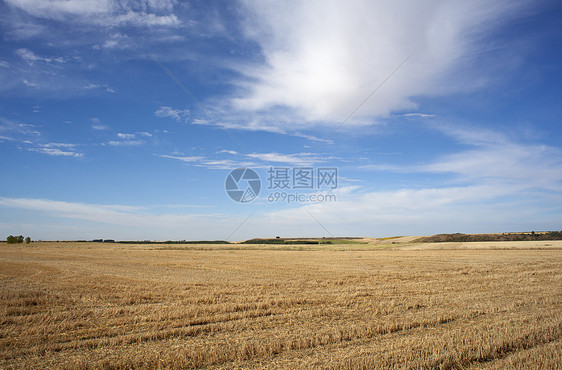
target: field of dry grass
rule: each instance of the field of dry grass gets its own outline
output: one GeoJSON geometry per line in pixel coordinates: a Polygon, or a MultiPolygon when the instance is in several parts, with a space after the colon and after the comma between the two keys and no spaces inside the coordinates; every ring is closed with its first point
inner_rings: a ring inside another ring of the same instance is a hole
{"type": "Polygon", "coordinates": [[[166,248],[150,245],[40,243],[28,246],[0,244],[0,368],[171,368],[305,368],[362,369],[395,367],[414,368],[560,368],[562,361],[562,250],[555,245],[538,248],[465,249],[452,247],[442,249],[382,246],[375,243],[345,250],[340,246],[316,248],[239,246],[222,249],[218,246],[176,246],[166,248]]]}

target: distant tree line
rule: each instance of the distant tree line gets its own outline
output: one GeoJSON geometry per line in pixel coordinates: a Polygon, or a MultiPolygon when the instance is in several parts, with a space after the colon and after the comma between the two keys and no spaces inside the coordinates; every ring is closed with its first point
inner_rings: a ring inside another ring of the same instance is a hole
{"type": "Polygon", "coordinates": [[[278,238],[273,239],[254,239],[246,240],[240,244],[279,244],[288,245],[286,244],[294,245],[307,244],[305,245],[312,244],[332,244],[332,241],[303,240],[289,240],[278,238]]]}
{"type": "Polygon", "coordinates": [[[200,241],[174,241],[168,240],[170,241],[119,241],[116,243],[125,244],[231,244],[227,241],[220,240],[200,241]]]}
{"type": "Polygon", "coordinates": [[[530,241],[553,240],[562,240],[562,231],[536,232],[532,231],[528,233],[513,233],[491,234],[464,234],[460,233],[448,234],[439,234],[428,237],[419,238],[415,242],[477,242],[500,241],[530,241]]]}
{"type": "Polygon", "coordinates": [[[16,236],[11,235],[7,237],[7,243],[10,244],[21,244],[25,241],[26,244],[28,244],[31,242],[31,238],[29,236],[24,239],[24,238],[22,235],[16,236]]]}

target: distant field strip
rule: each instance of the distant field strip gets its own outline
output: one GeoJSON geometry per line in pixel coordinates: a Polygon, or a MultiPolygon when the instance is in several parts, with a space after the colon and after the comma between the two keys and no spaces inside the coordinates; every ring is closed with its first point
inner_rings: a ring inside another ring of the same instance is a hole
{"type": "Polygon", "coordinates": [[[43,243],[30,246],[0,246],[0,368],[180,368],[298,368],[363,369],[397,367],[416,368],[504,368],[509,367],[558,368],[562,361],[562,254],[561,249],[471,250],[295,250],[291,245],[287,250],[253,249],[208,249],[204,246],[187,246],[183,249],[155,249],[150,245],[120,245],[43,243]]]}

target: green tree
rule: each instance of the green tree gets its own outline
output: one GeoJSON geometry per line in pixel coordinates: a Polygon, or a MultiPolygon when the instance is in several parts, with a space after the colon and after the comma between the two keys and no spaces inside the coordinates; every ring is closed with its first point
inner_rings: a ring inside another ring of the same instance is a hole
{"type": "Polygon", "coordinates": [[[30,244],[31,240],[31,239],[29,236],[25,238],[25,242],[26,244],[30,244]]]}
{"type": "Polygon", "coordinates": [[[16,236],[11,235],[7,237],[7,243],[10,244],[20,244],[24,242],[24,238],[22,235],[16,236]]]}

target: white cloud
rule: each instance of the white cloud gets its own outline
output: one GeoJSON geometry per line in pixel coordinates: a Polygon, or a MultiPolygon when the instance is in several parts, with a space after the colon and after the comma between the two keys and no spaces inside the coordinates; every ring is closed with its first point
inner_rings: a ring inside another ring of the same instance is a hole
{"type": "Polygon", "coordinates": [[[507,143],[487,145],[441,157],[432,163],[414,168],[419,172],[454,174],[458,176],[456,181],[488,183],[495,183],[500,187],[504,184],[512,184],[526,187],[562,191],[562,152],[557,148],[536,144],[507,143]]]}
{"type": "Polygon", "coordinates": [[[133,139],[137,136],[135,134],[123,133],[118,133],[117,136],[122,139],[129,140],[133,139]]]}
{"type": "Polygon", "coordinates": [[[23,79],[22,81],[26,86],[33,87],[38,87],[41,86],[37,83],[30,81],[26,79],[23,79]]]}
{"type": "Polygon", "coordinates": [[[436,116],[432,114],[419,113],[417,112],[415,113],[409,113],[403,114],[400,116],[404,117],[408,117],[425,118],[432,118],[436,116]]]}
{"type": "MultiPolygon", "coordinates": [[[[280,126],[289,126],[292,124],[287,119],[287,117],[280,117],[272,113],[268,118],[263,119],[259,118],[237,117],[242,123],[229,122],[229,121],[217,123],[211,120],[196,118],[192,119],[191,123],[197,125],[204,125],[213,126],[219,128],[225,128],[229,130],[261,131],[285,135],[304,138],[312,141],[323,142],[326,144],[333,144],[333,141],[328,139],[306,134],[298,130],[302,128],[297,127],[293,129],[280,126]]],[[[224,112],[220,114],[232,116],[235,114],[224,112]]]]}
{"type": "Polygon", "coordinates": [[[175,14],[165,15],[157,15],[150,13],[144,13],[138,12],[130,11],[126,13],[118,15],[107,21],[108,25],[115,24],[127,24],[136,26],[140,27],[147,26],[176,26],[181,23],[175,14]]]}
{"type": "Polygon", "coordinates": [[[200,125],[213,125],[214,123],[215,122],[206,119],[194,118],[192,121],[193,124],[200,125]]]}
{"type": "Polygon", "coordinates": [[[107,92],[111,93],[115,93],[115,90],[110,87],[106,84],[99,84],[93,83],[89,83],[85,85],[84,84],[83,89],[88,90],[103,89],[107,92]]]}
{"type": "MultiPolygon", "coordinates": [[[[93,204],[29,198],[6,198],[0,197],[0,207],[19,209],[28,212],[29,231],[24,233],[34,235],[38,239],[59,239],[62,233],[69,235],[69,228],[76,228],[71,232],[77,239],[102,237],[120,240],[136,240],[151,239],[162,240],[179,239],[202,240],[226,239],[244,219],[243,217],[218,214],[152,213],[147,211],[149,207],[134,207],[125,205],[107,204],[93,204]],[[56,224],[65,224],[64,230],[58,229],[54,231],[44,227],[44,222],[34,223],[33,219],[38,215],[56,220],[56,224]],[[86,227],[82,222],[75,223],[79,220],[84,220],[89,222],[86,227]]],[[[19,224],[20,230],[23,225],[19,224]]]]}
{"type": "Polygon", "coordinates": [[[117,133],[116,136],[122,140],[117,141],[117,140],[110,141],[106,144],[113,146],[136,146],[141,145],[146,142],[137,138],[137,136],[152,137],[152,134],[145,132],[138,132],[136,133],[117,133]]]}
{"type": "Polygon", "coordinates": [[[45,144],[42,144],[42,146],[47,147],[55,147],[70,148],[74,148],[78,145],[70,143],[69,143],[49,143],[45,144]]]}
{"type": "Polygon", "coordinates": [[[228,159],[213,160],[207,159],[203,161],[196,166],[203,167],[210,169],[223,170],[231,170],[236,168],[247,167],[255,167],[258,165],[254,162],[244,161],[237,161],[228,159]]]}
{"type": "MultiPolygon", "coordinates": [[[[483,129],[440,126],[440,130],[462,143],[474,147],[463,151],[441,156],[426,165],[399,166],[382,164],[370,166],[370,169],[403,173],[437,173],[451,175],[450,179],[431,187],[379,191],[359,186],[336,189],[337,201],[314,204],[304,204],[297,208],[270,212],[268,216],[270,225],[275,225],[279,233],[306,235],[325,235],[325,231],[311,218],[310,213],[333,235],[369,235],[374,236],[398,234],[423,235],[445,232],[495,232],[537,229],[559,229],[551,216],[562,211],[562,153],[559,149],[544,145],[518,141],[502,133],[483,129]]],[[[247,227],[265,227],[266,219],[249,223],[247,227]]]]}
{"type": "Polygon", "coordinates": [[[62,21],[67,21],[105,26],[131,25],[136,26],[179,26],[181,22],[173,12],[175,1],[165,1],[161,2],[147,1],[87,0],[6,0],[8,4],[27,13],[37,17],[62,21]]]}
{"type": "Polygon", "coordinates": [[[0,132],[8,132],[22,135],[27,137],[30,136],[40,136],[40,133],[33,124],[17,123],[11,120],[0,117],[0,132]]]}
{"type": "Polygon", "coordinates": [[[558,148],[537,143],[521,142],[498,131],[475,127],[468,129],[447,125],[435,126],[440,131],[453,138],[457,141],[472,148],[440,156],[427,164],[417,165],[397,165],[381,163],[361,166],[362,169],[403,173],[419,173],[448,174],[453,176],[452,181],[457,183],[480,184],[494,184],[499,188],[506,185],[529,189],[536,188],[547,190],[562,191],[562,151],[558,148]]]}
{"type": "Polygon", "coordinates": [[[126,140],[122,141],[110,141],[106,144],[113,146],[138,146],[144,144],[144,141],[140,140],[126,140]]]}
{"type": "Polygon", "coordinates": [[[255,167],[258,165],[254,162],[244,161],[243,160],[221,159],[210,159],[203,156],[194,156],[172,155],[159,155],[159,157],[164,158],[177,160],[192,166],[203,167],[208,169],[221,170],[231,170],[235,168],[244,167],[255,167]]]}
{"type": "Polygon", "coordinates": [[[41,146],[43,147],[30,148],[27,150],[31,151],[49,155],[52,156],[60,156],[80,158],[84,156],[84,154],[76,151],[67,149],[63,150],[60,149],[55,147],[55,148],[47,146],[41,146]]]}
{"type": "MultiPolygon", "coordinates": [[[[538,194],[526,194],[526,198],[521,198],[522,189],[515,187],[501,187],[482,185],[457,187],[412,189],[366,192],[353,191],[347,194],[336,193],[337,201],[306,205],[296,208],[270,212],[261,223],[266,223],[269,218],[270,229],[274,225],[280,233],[288,235],[326,235],[325,227],[331,235],[385,236],[394,235],[424,235],[447,232],[498,232],[539,227],[546,229],[555,227],[550,213],[555,208],[559,213],[561,206],[548,207],[554,199],[538,194]],[[311,215],[319,221],[323,227],[317,224],[311,215]]],[[[249,223],[248,227],[256,227],[256,223],[249,223]]]]}
{"type": "Polygon", "coordinates": [[[107,13],[110,11],[111,5],[110,1],[105,0],[46,0],[6,0],[7,3],[15,7],[22,9],[28,13],[38,17],[58,19],[65,15],[93,15],[107,13]]]}
{"type": "Polygon", "coordinates": [[[15,52],[18,56],[29,63],[31,63],[35,61],[41,60],[43,59],[37,56],[31,51],[27,49],[23,48],[21,49],[17,49],[15,52]]]}
{"type": "Polygon", "coordinates": [[[50,62],[64,63],[65,59],[61,57],[55,57],[51,58],[47,57],[42,57],[38,56],[32,51],[28,49],[24,48],[20,48],[15,51],[16,54],[25,61],[29,64],[31,65],[35,62],[39,62],[52,63],[50,62]]]}
{"type": "Polygon", "coordinates": [[[109,128],[105,125],[101,124],[101,123],[100,119],[96,117],[93,117],[90,119],[93,124],[92,127],[92,129],[102,131],[100,130],[105,130],[109,128]]]}
{"type": "Polygon", "coordinates": [[[187,122],[190,116],[190,111],[187,109],[182,110],[176,109],[166,106],[162,106],[154,112],[155,116],[160,117],[169,117],[179,122],[187,122]]]}
{"type": "Polygon", "coordinates": [[[165,155],[159,155],[159,157],[171,159],[175,159],[180,161],[188,163],[201,161],[205,157],[197,156],[183,156],[165,155]]]}
{"type": "Polygon", "coordinates": [[[55,142],[40,144],[42,143],[34,143],[28,140],[24,140],[20,142],[26,145],[19,149],[24,149],[28,151],[35,152],[52,156],[72,157],[77,158],[81,158],[85,155],[76,149],[77,145],[72,143],[61,143],[55,142]]]}
{"type": "Polygon", "coordinates": [[[96,45],[92,48],[97,49],[128,49],[132,48],[136,46],[135,42],[126,34],[118,32],[110,35],[110,38],[106,40],[102,45],[96,45]]]}
{"type": "Polygon", "coordinates": [[[102,124],[101,123],[100,119],[96,117],[93,117],[90,119],[93,124],[91,127],[92,127],[92,129],[100,131],[103,130],[107,130],[108,128],[106,125],[102,124]]]}
{"type": "Polygon", "coordinates": [[[240,69],[249,79],[240,83],[241,93],[231,101],[235,108],[250,112],[267,114],[279,111],[279,107],[285,107],[288,111],[279,115],[291,118],[285,125],[300,126],[320,121],[337,122],[343,119],[381,83],[389,76],[406,57],[415,51],[411,57],[357,112],[348,124],[373,124],[373,117],[388,115],[392,112],[417,107],[411,98],[420,95],[432,95],[475,87],[469,72],[465,73],[466,79],[452,84],[447,78],[462,64],[466,66],[472,56],[477,54],[479,37],[500,21],[521,10],[521,4],[502,1],[491,3],[482,1],[378,2],[366,0],[348,3],[335,1],[245,2],[248,14],[246,26],[246,34],[260,45],[266,63],[260,66],[253,65],[240,69]]]}
{"type": "Polygon", "coordinates": [[[310,166],[317,163],[321,162],[325,160],[325,158],[319,158],[318,154],[310,153],[284,154],[275,153],[251,153],[246,155],[247,157],[260,160],[264,162],[273,163],[282,163],[291,165],[302,166],[310,166]]]}
{"type": "Polygon", "coordinates": [[[242,167],[252,167],[256,168],[261,167],[267,167],[282,164],[290,166],[311,166],[315,164],[324,162],[334,157],[323,157],[314,153],[298,153],[292,154],[270,153],[251,153],[245,154],[230,150],[221,150],[216,154],[227,154],[237,156],[239,159],[214,159],[201,156],[162,155],[158,155],[163,158],[174,159],[196,166],[204,167],[214,169],[232,169],[242,167]],[[249,162],[246,158],[250,158],[249,162]],[[252,160],[259,160],[257,162],[252,160]]]}

